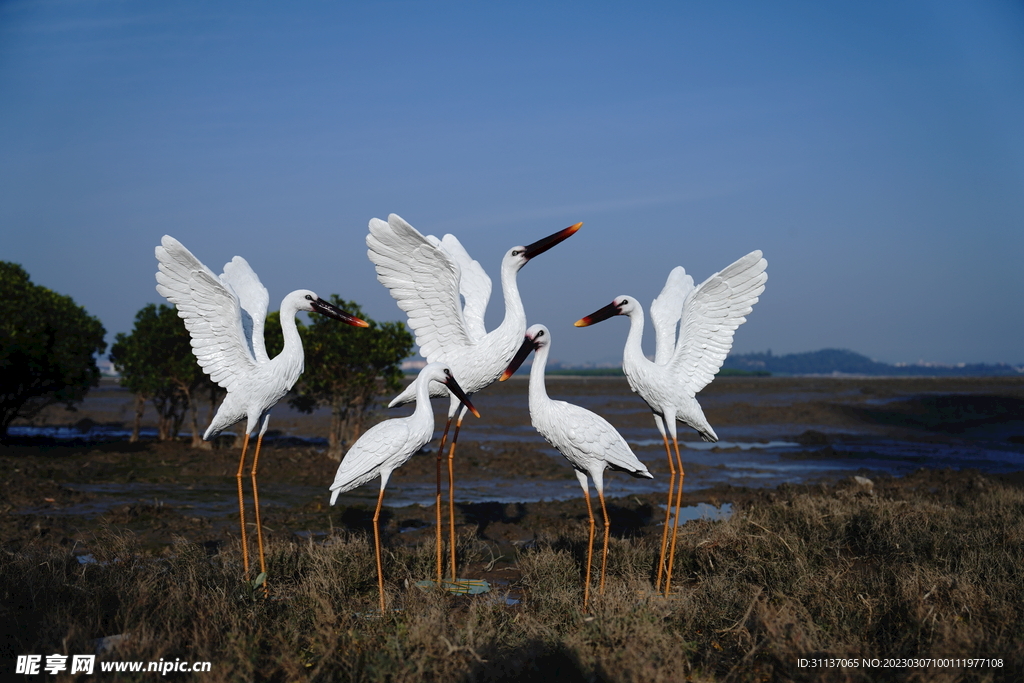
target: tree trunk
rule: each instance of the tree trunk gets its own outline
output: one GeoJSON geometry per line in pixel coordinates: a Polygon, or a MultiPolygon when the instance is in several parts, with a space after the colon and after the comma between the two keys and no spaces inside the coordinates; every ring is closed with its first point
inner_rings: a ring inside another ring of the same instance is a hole
{"type": "Polygon", "coordinates": [[[169,439],[172,408],[169,404],[171,400],[164,392],[160,392],[152,397],[152,402],[156,411],[158,419],[157,429],[158,435],[158,440],[162,442],[169,439]]]}
{"type": "Polygon", "coordinates": [[[146,397],[138,392],[135,396],[135,412],[133,422],[132,432],[129,441],[131,443],[138,442],[142,418],[145,410],[146,397]]]}
{"type": "Polygon", "coordinates": [[[188,407],[183,407],[183,410],[175,412],[172,417],[171,422],[169,440],[176,441],[180,432],[182,423],[183,423],[185,416],[185,411],[188,407]]]}
{"type": "Polygon", "coordinates": [[[340,462],[344,455],[343,441],[346,419],[345,411],[343,407],[336,405],[332,407],[331,421],[328,436],[328,445],[327,456],[334,460],[340,462]]]}
{"type": "Polygon", "coordinates": [[[203,440],[199,425],[198,411],[198,401],[196,398],[197,389],[192,389],[188,395],[190,418],[190,424],[192,437],[191,444],[192,448],[207,450],[213,449],[210,442],[203,440]]]}
{"type": "Polygon", "coordinates": [[[160,414],[158,420],[158,441],[168,441],[170,430],[170,417],[160,414]]]}

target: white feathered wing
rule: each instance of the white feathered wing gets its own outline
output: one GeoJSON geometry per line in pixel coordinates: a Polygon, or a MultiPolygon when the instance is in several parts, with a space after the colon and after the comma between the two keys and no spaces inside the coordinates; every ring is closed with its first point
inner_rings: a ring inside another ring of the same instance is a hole
{"type": "Polygon", "coordinates": [[[690,395],[694,395],[710,383],[721,367],[731,348],[735,331],[746,319],[765,287],[767,263],[760,250],[756,250],[741,258],[721,271],[712,275],[689,293],[683,305],[680,323],[679,339],[669,362],[676,376],[682,378],[690,395]]]}
{"type": "Polygon", "coordinates": [[[257,363],[242,323],[242,309],[239,298],[229,285],[216,276],[176,239],[165,235],[155,252],[159,265],[156,290],[175,305],[191,336],[191,344],[198,363],[214,382],[229,391],[240,380],[252,372],[257,363]]]}

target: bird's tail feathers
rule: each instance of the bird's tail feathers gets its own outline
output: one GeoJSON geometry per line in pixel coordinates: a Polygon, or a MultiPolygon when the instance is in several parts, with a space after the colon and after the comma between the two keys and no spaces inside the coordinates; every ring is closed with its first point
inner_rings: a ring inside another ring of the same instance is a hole
{"type": "Polygon", "coordinates": [[[613,467],[613,469],[625,472],[636,478],[642,478],[653,479],[653,476],[646,467],[641,464],[640,468],[613,467]]]}
{"type": "Polygon", "coordinates": [[[703,441],[708,442],[717,442],[719,438],[705,416],[698,402],[694,399],[686,406],[684,410],[680,410],[675,416],[676,420],[685,424],[697,431],[703,441]]]}
{"type": "Polygon", "coordinates": [[[630,450],[629,457],[622,457],[610,458],[608,461],[608,467],[613,470],[618,471],[625,472],[635,477],[642,478],[649,478],[653,479],[653,475],[649,472],[647,468],[630,450]]]}

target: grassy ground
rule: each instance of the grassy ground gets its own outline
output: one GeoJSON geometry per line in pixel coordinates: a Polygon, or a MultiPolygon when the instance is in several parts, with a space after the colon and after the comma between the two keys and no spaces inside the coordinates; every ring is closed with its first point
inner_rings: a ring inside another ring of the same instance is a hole
{"type": "MultiPolygon", "coordinates": [[[[145,551],[133,535],[113,528],[99,531],[92,548],[96,563],[80,564],[67,547],[40,541],[0,555],[0,665],[8,676],[17,654],[92,654],[100,637],[124,635],[117,646],[99,657],[105,661],[211,661],[210,674],[177,674],[190,680],[437,681],[705,681],[824,680],[1017,681],[1024,675],[1024,488],[974,473],[922,472],[904,479],[877,479],[872,489],[849,481],[830,487],[787,487],[753,494],[727,522],[691,522],[682,529],[673,594],[667,599],[651,594],[651,570],[658,552],[651,535],[623,535],[612,540],[607,588],[586,614],[580,611],[585,538],[578,524],[554,530],[518,550],[513,581],[482,596],[460,597],[417,588],[414,581],[431,575],[433,546],[388,543],[384,566],[390,603],[398,610],[379,616],[371,536],[340,531],[321,543],[277,539],[270,546],[271,599],[242,582],[238,545],[213,549],[183,540],[165,552],[145,551]],[[892,668],[799,666],[799,659],[925,658],[994,657],[1002,666],[930,665],[892,668]]],[[[493,550],[467,530],[459,547],[464,562],[485,561],[493,550]]],[[[153,673],[123,675],[125,680],[153,680],[153,673]]],[[[113,673],[81,678],[113,680],[113,673]]]]}

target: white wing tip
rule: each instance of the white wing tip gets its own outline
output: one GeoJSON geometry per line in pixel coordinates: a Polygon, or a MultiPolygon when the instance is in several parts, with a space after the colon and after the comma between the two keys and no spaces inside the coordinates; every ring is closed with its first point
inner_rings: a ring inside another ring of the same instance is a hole
{"type": "Polygon", "coordinates": [[[393,226],[397,225],[404,228],[415,230],[410,224],[397,214],[391,213],[388,217],[388,224],[393,226]]]}

